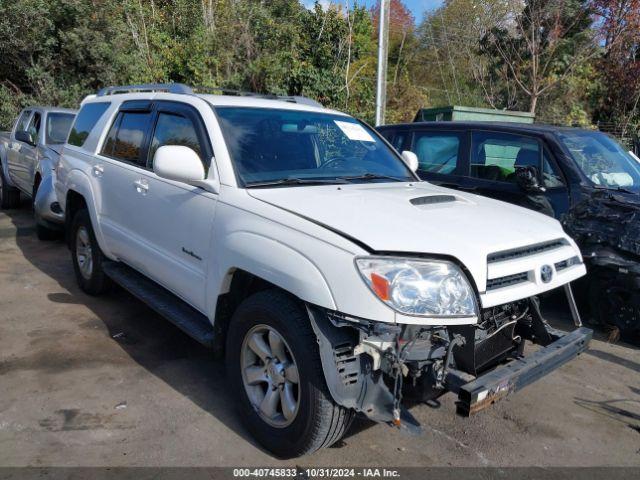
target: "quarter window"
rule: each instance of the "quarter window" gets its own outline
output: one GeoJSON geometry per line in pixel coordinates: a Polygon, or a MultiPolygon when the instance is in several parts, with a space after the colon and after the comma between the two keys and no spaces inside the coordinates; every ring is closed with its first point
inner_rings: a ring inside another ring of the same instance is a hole
{"type": "Polygon", "coordinates": [[[543,162],[542,177],[543,185],[547,188],[556,188],[564,186],[564,183],[561,176],[554,165],[545,149],[543,153],[543,162]]]}
{"type": "Polygon", "coordinates": [[[202,160],[202,152],[194,124],[191,120],[180,115],[165,113],[159,113],[153,137],[149,154],[149,158],[153,161],[155,153],[159,147],[167,145],[176,145],[189,147],[197,153],[202,160]]]}
{"type": "Polygon", "coordinates": [[[145,136],[152,116],[151,112],[120,112],[109,132],[103,149],[103,153],[114,158],[138,164],[145,166],[141,159],[141,154],[145,136]]]}
{"type": "Polygon", "coordinates": [[[516,167],[535,166],[540,172],[541,159],[539,142],[530,138],[512,134],[492,132],[472,132],[472,139],[471,166],[470,173],[472,177],[493,181],[516,183],[516,167]]]}
{"type": "Polygon", "coordinates": [[[419,164],[419,170],[427,172],[445,174],[451,174],[455,172],[458,163],[460,146],[460,139],[458,135],[454,134],[447,134],[432,132],[417,132],[415,136],[413,149],[418,158],[419,164]]]}

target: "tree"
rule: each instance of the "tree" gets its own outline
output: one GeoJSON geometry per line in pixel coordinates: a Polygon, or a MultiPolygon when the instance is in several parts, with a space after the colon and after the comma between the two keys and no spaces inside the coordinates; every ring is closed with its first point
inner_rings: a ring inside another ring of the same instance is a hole
{"type": "Polygon", "coordinates": [[[594,6],[603,20],[600,24],[600,36],[606,52],[598,63],[602,88],[597,94],[598,104],[596,114],[596,120],[621,124],[623,137],[631,123],[640,123],[638,108],[640,99],[640,0],[595,0],[594,6]]]}
{"type": "Polygon", "coordinates": [[[574,73],[576,69],[599,55],[600,49],[595,39],[595,31],[591,27],[593,21],[592,10],[587,0],[527,0],[522,11],[513,17],[513,21],[494,28],[481,41],[481,51],[492,59],[494,71],[503,71],[509,80],[513,81],[522,95],[526,98],[527,110],[534,114],[540,98],[555,88],[574,73]]]}

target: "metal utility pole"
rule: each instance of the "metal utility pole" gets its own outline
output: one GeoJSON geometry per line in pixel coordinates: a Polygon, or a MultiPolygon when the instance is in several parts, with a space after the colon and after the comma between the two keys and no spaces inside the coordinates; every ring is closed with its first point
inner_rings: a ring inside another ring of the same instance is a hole
{"type": "Polygon", "coordinates": [[[386,96],[386,79],[388,51],[388,40],[390,0],[380,0],[379,27],[378,57],[377,74],[376,104],[375,117],[375,122],[376,126],[383,124],[385,118],[386,96]]]}

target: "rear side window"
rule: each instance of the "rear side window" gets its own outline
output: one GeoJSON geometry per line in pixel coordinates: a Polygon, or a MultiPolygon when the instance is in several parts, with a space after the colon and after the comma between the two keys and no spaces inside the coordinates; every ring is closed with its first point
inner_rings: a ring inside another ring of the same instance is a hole
{"type": "Polygon", "coordinates": [[[534,139],[513,134],[494,132],[472,132],[472,143],[470,173],[472,177],[493,181],[516,183],[516,167],[524,167],[531,166],[536,167],[540,172],[541,156],[539,143],[534,139]]]}
{"type": "Polygon", "coordinates": [[[46,144],[64,144],[67,138],[71,126],[75,117],[75,114],[54,112],[47,115],[46,128],[46,144]]]}
{"type": "Polygon", "coordinates": [[[108,156],[117,159],[145,166],[146,162],[142,161],[142,149],[144,144],[145,136],[149,126],[152,115],[152,112],[120,112],[113,124],[108,134],[103,153],[108,156]]]}
{"type": "Polygon", "coordinates": [[[82,147],[90,133],[106,110],[110,107],[110,103],[90,103],[83,106],[79,112],[72,128],[69,134],[68,143],[71,145],[82,147]]]}
{"type": "Polygon", "coordinates": [[[153,160],[155,153],[159,147],[167,145],[175,145],[188,147],[195,151],[202,159],[201,147],[198,138],[194,124],[191,120],[180,115],[165,113],[161,112],[158,116],[149,154],[149,158],[153,160]]]}
{"type": "Polygon", "coordinates": [[[460,145],[460,136],[454,133],[430,132],[418,132],[415,134],[413,151],[417,155],[419,163],[419,170],[427,172],[443,174],[451,174],[455,172],[458,164],[460,145]]]}

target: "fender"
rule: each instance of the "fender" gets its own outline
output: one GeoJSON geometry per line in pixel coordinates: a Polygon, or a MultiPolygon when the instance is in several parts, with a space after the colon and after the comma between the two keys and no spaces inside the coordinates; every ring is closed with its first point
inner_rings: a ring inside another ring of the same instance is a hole
{"type": "Polygon", "coordinates": [[[41,182],[46,178],[50,176],[56,162],[47,156],[44,156],[39,158],[36,164],[35,169],[33,176],[33,185],[35,188],[35,179],[37,174],[40,174],[41,182]]]}
{"type": "Polygon", "coordinates": [[[99,220],[97,200],[93,193],[89,177],[79,169],[73,169],[67,174],[64,188],[65,194],[63,207],[66,216],[66,196],[69,191],[73,191],[83,196],[90,216],[96,239],[103,253],[108,257],[113,258],[106,247],[107,243],[105,242],[104,237],[99,220]]]}
{"type": "Polygon", "coordinates": [[[256,233],[247,231],[240,231],[218,237],[218,249],[226,253],[213,261],[217,263],[212,270],[214,277],[208,296],[213,303],[210,311],[215,312],[216,303],[219,295],[229,292],[233,272],[237,269],[241,269],[265,280],[289,292],[305,302],[332,310],[336,310],[336,303],[326,280],[318,267],[307,257],[290,246],[256,233]]]}

